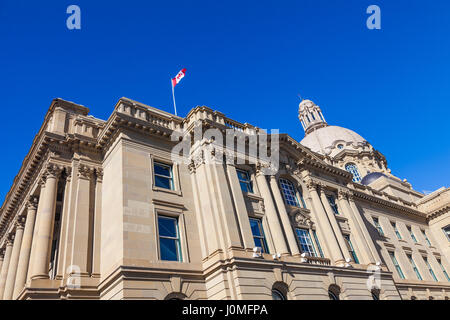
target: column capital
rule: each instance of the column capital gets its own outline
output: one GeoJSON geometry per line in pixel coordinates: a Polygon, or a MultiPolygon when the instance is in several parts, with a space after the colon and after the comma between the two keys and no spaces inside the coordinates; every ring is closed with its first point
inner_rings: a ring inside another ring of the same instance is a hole
{"type": "Polygon", "coordinates": [[[25,226],[26,217],[22,216],[20,217],[19,217],[15,224],[16,228],[16,232],[18,229],[22,229],[23,230],[25,226]]]}
{"type": "Polygon", "coordinates": [[[78,172],[77,174],[78,178],[91,180],[90,179],[92,178],[95,171],[96,170],[92,167],[83,164],[79,164],[81,165],[78,168],[78,172]]]}
{"type": "Polygon", "coordinates": [[[339,189],[338,192],[338,199],[341,200],[346,200],[348,198],[349,194],[349,192],[348,191],[343,189],[339,189]]]}
{"type": "Polygon", "coordinates": [[[48,163],[46,167],[46,177],[49,178],[59,178],[60,175],[62,171],[62,168],[58,165],[52,163],[48,163]]]}
{"type": "Polygon", "coordinates": [[[7,237],[6,242],[6,246],[13,246],[13,242],[14,242],[15,235],[14,233],[10,233],[7,237]]]}
{"type": "Polygon", "coordinates": [[[27,209],[30,210],[36,210],[38,205],[39,197],[37,196],[33,195],[29,197],[27,201],[27,209]]]}
{"type": "Polygon", "coordinates": [[[261,175],[267,175],[274,176],[271,171],[271,168],[269,163],[258,162],[256,165],[255,172],[256,172],[256,176],[261,175]]]}
{"type": "Polygon", "coordinates": [[[65,173],[65,176],[66,182],[71,182],[72,176],[72,167],[70,166],[66,166],[64,169],[65,173]]]}
{"type": "Polygon", "coordinates": [[[306,186],[309,191],[317,191],[318,183],[311,178],[308,178],[304,180],[304,182],[306,186]]]}
{"type": "Polygon", "coordinates": [[[95,169],[96,176],[97,182],[102,182],[103,180],[103,169],[99,167],[95,169]]]}

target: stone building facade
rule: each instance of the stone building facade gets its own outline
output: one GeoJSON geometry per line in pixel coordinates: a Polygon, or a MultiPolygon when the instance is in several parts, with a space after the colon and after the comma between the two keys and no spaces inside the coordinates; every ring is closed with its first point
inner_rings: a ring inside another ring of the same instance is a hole
{"type": "Polygon", "coordinates": [[[86,107],[59,99],[54,100],[0,210],[0,299],[369,299],[447,299],[450,295],[449,263],[450,251],[450,189],[442,188],[428,195],[413,190],[409,183],[394,176],[389,170],[384,156],[359,135],[348,129],[328,125],[319,106],[306,99],[300,104],[299,117],[306,134],[300,143],[286,134],[269,135],[267,148],[279,155],[278,170],[267,170],[270,166],[266,160],[252,157],[249,150],[256,147],[254,137],[263,132],[261,128],[237,122],[204,106],[192,109],[186,117],[182,118],[122,97],[107,121],[93,118],[86,107]],[[225,133],[231,131],[245,144],[244,150],[223,149],[225,133]],[[181,143],[188,146],[189,153],[173,155],[173,150],[181,143]],[[209,129],[215,136],[205,136],[209,129]]]}

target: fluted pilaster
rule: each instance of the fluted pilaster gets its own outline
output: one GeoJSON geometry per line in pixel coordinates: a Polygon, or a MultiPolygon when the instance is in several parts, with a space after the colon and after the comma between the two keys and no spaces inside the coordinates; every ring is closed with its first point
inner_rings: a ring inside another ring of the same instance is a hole
{"type": "Polygon", "coordinates": [[[21,246],[24,230],[24,224],[25,222],[23,217],[20,217],[16,224],[16,228],[13,247],[11,255],[11,258],[6,280],[4,293],[3,298],[5,300],[11,300],[13,295],[14,286],[19,258],[21,246]]]}
{"type": "Polygon", "coordinates": [[[31,275],[31,279],[49,279],[49,263],[51,246],[53,234],[53,230],[55,214],[57,187],[58,179],[62,169],[56,165],[50,164],[47,168],[47,172],[45,186],[41,199],[42,203],[42,209],[39,213],[40,216],[38,220],[39,223],[36,237],[36,242],[32,273],[31,275]]]}
{"type": "Polygon", "coordinates": [[[4,256],[4,260],[2,266],[2,268],[0,274],[0,300],[4,299],[3,298],[5,287],[7,276],[8,271],[13,247],[13,236],[9,236],[7,240],[6,245],[4,256]]]}
{"type": "Polygon", "coordinates": [[[38,201],[38,197],[34,196],[31,196],[27,204],[27,213],[23,237],[20,252],[19,259],[13,293],[13,298],[16,299],[24,287],[25,286],[30,260],[31,247],[33,236],[36,214],[37,207],[38,201]]]}
{"type": "Polygon", "coordinates": [[[282,224],[290,249],[292,255],[299,255],[300,253],[297,242],[286,208],[284,200],[279,189],[276,177],[273,174],[270,178],[270,184],[280,216],[282,224]]]}
{"type": "Polygon", "coordinates": [[[284,235],[272,196],[266,177],[260,169],[257,170],[256,179],[262,197],[263,197],[265,206],[268,224],[272,235],[275,247],[277,253],[282,254],[290,254],[285,241],[284,235]]]}

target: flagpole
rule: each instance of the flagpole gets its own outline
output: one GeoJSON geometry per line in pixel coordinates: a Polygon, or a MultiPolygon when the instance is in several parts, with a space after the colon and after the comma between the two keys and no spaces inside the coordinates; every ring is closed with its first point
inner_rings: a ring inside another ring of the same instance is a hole
{"type": "Polygon", "coordinates": [[[172,90],[173,100],[175,112],[176,117],[177,116],[177,112],[175,98],[174,91],[173,80],[171,79],[172,90]]]}

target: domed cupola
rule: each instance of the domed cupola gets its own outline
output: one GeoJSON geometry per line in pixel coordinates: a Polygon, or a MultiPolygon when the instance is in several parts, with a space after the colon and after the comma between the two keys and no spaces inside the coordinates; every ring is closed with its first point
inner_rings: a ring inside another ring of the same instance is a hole
{"type": "Polygon", "coordinates": [[[373,148],[364,138],[352,130],[338,126],[328,125],[319,106],[310,100],[304,100],[300,103],[299,110],[299,118],[305,132],[305,136],[300,143],[313,151],[323,155],[329,157],[334,165],[339,167],[352,173],[354,177],[354,182],[361,182],[361,178],[372,172],[381,172],[389,175],[390,171],[387,166],[384,156],[373,148]]]}
{"type": "Polygon", "coordinates": [[[305,131],[305,134],[308,134],[314,130],[328,126],[324,118],[320,107],[310,100],[303,100],[299,106],[299,119],[305,131]]]}

